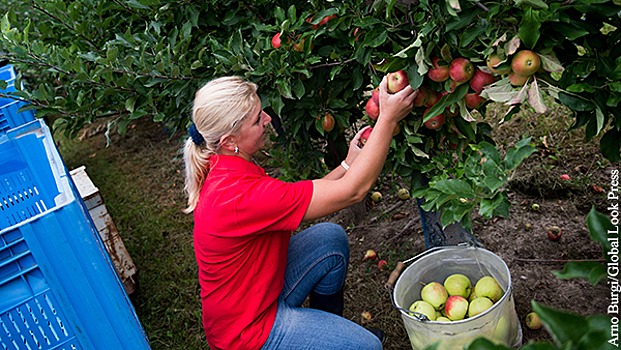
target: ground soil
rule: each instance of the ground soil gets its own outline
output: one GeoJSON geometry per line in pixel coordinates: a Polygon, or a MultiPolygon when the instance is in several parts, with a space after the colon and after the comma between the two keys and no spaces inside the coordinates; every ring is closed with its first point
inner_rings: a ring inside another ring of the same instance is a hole
{"type": "MultiPolygon", "coordinates": [[[[569,141],[564,138],[560,140],[553,135],[544,135],[534,140],[539,150],[515,174],[507,191],[512,204],[509,218],[482,219],[475,215],[473,232],[485,248],[500,256],[510,268],[516,310],[523,330],[523,342],[550,340],[550,335],[544,330],[532,331],[525,327],[524,318],[531,310],[531,299],[549,306],[585,315],[604,314],[610,292],[603,283],[595,287],[582,280],[560,280],[551,273],[555,270],[561,270],[566,260],[599,259],[603,257],[601,248],[591,240],[585,222],[586,215],[593,205],[606,213],[605,195],[596,186],[606,189],[610,182],[609,173],[613,166],[603,161],[595,144],[581,142],[571,142],[573,149],[560,145],[569,141]],[[559,226],[564,234],[559,241],[551,241],[546,237],[546,228],[552,225],[559,226]],[[565,173],[571,175],[572,181],[561,181],[558,176],[565,173]],[[536,202],[541,210],[535,211],[530,208],[536,202]]],[[[389,293],[384,286],[392,267],[397,263],[425,251],[422,226],[414,200],[402,201],[397,198],[388,178],[384,177],[376,189],[383,190],[384,200],[375,206],[369,200],[325,219],[344,225],[351,241],[351,262],[346,287],[346,304],[345,317],[367,326],[383,329],[387,336],[386,349],[411,349],[399,312],[392,307],[389,293]],[[362,261],[367,249],[375,249],[380,257],[388,261],[389,269],[379,270],[375,261],[362,261]],[[371,321],[362,318],[363,310],[372,313],[371,321]]],[[[146,122],[131,128],[125,136],[114,135],[112,145],[106,148],[103,134],[95,132],[83,134],[83,142],[89,142],[94,154],[105,148],[106,153],[120,152],[118,159],[123,158],[123,167],[131,167],[133,163],[128,157],[146,157],[153,163],[176,161],[182,171],[182,165],[179,159],[179,144],[158,126],[146,122]]],[[[495,131],[510,143],[515,131],[515,124],[506,123],[495,131]]],[[[179,171],[175,179],[163,175],[161,180],[174,182],[169,188],[180,188],[183,172],[179,171]]],[[[169,192],[181,211],[183,204],[174,190],[169,192]]],[[[157,169],[151,168],[146,175],[158,179],[157,169]]],[[[163,183],[154,190],[168,187],[163,183]]],[[[135,169],[136,177],[144,171],[135,169]]],[[[160,197],[168,195],[161,192],[160,197]]]]}

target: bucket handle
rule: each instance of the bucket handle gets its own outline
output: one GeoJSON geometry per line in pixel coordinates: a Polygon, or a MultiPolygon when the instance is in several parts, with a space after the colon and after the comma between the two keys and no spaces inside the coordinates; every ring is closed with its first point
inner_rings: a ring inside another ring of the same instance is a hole
{"type": "MultiPolygon", "coordinates": [[[[446,246],[439,246],[428,249],[417,255],[402,262],[401,261],[397,262],[395,269],[391,272],[387,281],[384,286],[387,290],[393,307],[398,310],[405,313],[413,316],[418,319],[422,321],[429,321],[429,318],[425,315],[417,312],[413,312],[409,310],[399,307],[396,303],[393,296],[394,287],[396,282],[400,275],[406,267],[406,265],[418,260],[427,255],[439,250],[446,248],[446,246]]],[[[467,243],[461,243],[456,246],[472,247],[474,245],[467,243]]]]}
{"type": "Polygon", "coordinates": [[[393,296],[394,285],[402,272],[406,268],[406,264],[409,264],[435,251],[442,249],[444,247],[433,247],[413,257],[402,262],[401,261],[397,262],[395,269],[391,272],[387,281],[384,285],[388,292],[393,307],[398,310],[405,313],[413,316],[419,320],[424,321],[430,321],[428,317],[421,313],[411,311],[397,306],[393,296]]]}

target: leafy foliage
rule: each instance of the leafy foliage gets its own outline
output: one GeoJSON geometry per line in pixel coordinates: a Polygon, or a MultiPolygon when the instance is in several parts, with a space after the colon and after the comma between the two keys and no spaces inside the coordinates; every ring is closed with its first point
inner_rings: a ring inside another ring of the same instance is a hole
{"type": "MultiPolygon", "coordinates": [[[[618,106],[621,96],[620,3],[608,0],[542,1],[537,0],[481,1],[340,0],[335,2],[262,0],[250,2],[147,0],[72,1],[56,0],[8,1],[0,25],[0,56],[18,66],[24,88],[12,97],[28,99],[39,115],[54,121],[54,128],[75,135],[86,124],[105,117],[111,127],[123,133],[131,121],[149,118],[166,124],[171,131],[184,129],[189,119],[189,109],[195,90],[206,81],[220,75],[241,75],[258,84],[264,107],[273,115],[278,133],[272,155],[281,161],[283,179],[310,178],[325,174],[326,168],[337,165],[347,152],[347,140],[362,124],[374,122],[364,114],[364,101],[386,73],[401,69],[406,71],[413,88],[428,87],[442,95],[433,106],[418,107],[400,125],[401,132],[395,136],[385,170],[411,180],[414,188],[422,175],[431,180],[426,196],[441,193],[448,200],[433,200],[430,205],[443,210],[443,224],[459,219],[468,227],[469,211],[478,205],[483,216],[506,214],[509,203],[501,192],[508,170],[517,166],[523,157],[502,160],[492,153],[476,168],[476,152],[489,152],[495,148],[489,125],[476,119],[485,112],[485,104],[476,111],[465,104],[464,97],[471,92],[466,83],[458,86],[428,80],[427,73],[432,66],[431,57],[440,57],[444,63],[461,56],[468,59],[478,68],[486,70],[486,60],[495,53],[507,64],[518,50],[531,49],[541,58],[541,69],[521,87],[512,86],[506,73],[481,93],[487,100],[512,105],[505,119],[521,108],[532,108],[540,114],[547,110],[545,94],[570,107],[575,112],[574,128],[586,128],[587,139],[599,138],[603,155],[615,162],[620,160],[621,117],[618,106]],[[443,128],[429,131],[423,122],[439,114],[447,114],[443,128]],[[329,133],[321,127],[321,117],[328,113],[334,116],[337,125],[329,133]],[[474,194],[472,202],[460,192],[467,183],[474,194]],[[281,46],[274,49],[269,41],[280,32],[281,46]]],[[[519,152],[530,153],[524,144],[519,152]]]]}

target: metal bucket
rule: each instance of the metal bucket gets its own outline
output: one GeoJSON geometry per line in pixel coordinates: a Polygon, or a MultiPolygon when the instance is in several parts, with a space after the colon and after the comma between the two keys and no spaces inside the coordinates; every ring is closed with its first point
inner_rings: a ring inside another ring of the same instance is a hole
{"type": "Polygon", "coordinates": [[[391,276],[386,286],[390,289],[394,285],[394,289],[391,294],[393,304],[400,312],[413,349],[418,350],[437,342],[437,349],[461,349],[479,337],[485,337],[496,343],[511,347],[519,347],[522,343],[522,331],[513,300],[510,272],[504,261],[498,256],[483,248],[462,246],[451,246],[431,249],[400,264],[391,276]],[[491,275],[498,281],[505,293],[502,298],[489,309],[474,317],[448,323],[422,320],[412,315],[408,309],[413,302],[420,299],[420,293],[423,285],[434,281],[442,283],[450,274],[460,273],[468,276],[473,284],[480,278],[486,275],[491,275]],[[403,272],[397,270],[405,268],[403,272]],[[412,264],[406,267],[407,262],[412,264]]]}

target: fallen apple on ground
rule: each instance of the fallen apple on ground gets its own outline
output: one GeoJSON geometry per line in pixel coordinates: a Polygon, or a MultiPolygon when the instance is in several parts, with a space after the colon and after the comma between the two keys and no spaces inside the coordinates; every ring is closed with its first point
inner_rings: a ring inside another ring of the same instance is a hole
{"type": "Polygon", "coordinates": [[[551,226],[547,228],[547,235],[550,240],[555,241],[559,240],[560,239],[562,235],[562,231],[560,227],[556,226],[551,226]]]}
{"type": "Polygon", "coordinates": [[[525,322],[528,328],[532,330],[538,330],[542,328],[542,323],[538,315],[534,312],[530,312],[525,318],[525,322]]]}
{"type": "Polygon", "coordinates": [[[368,249],[365,254],[363,259],[364,261],[369,260],[373,260],[377,259],[377,253],[372,249],[368,249]]]}
{"type": "Polygon", "coordinates": [[[398,191],[397,195],[399,199],[403,200],[407,200],[410,199],[410,193],[408,189],[404,188],[400,188],[398,191]]]}
{"type": "Polygon", "coordinates": [[[377,191],[376,191],[371,194],[371,199],[374,203],[378,203],[382,200],[382,196],[383,197],[381,193],[377,191]]]}

